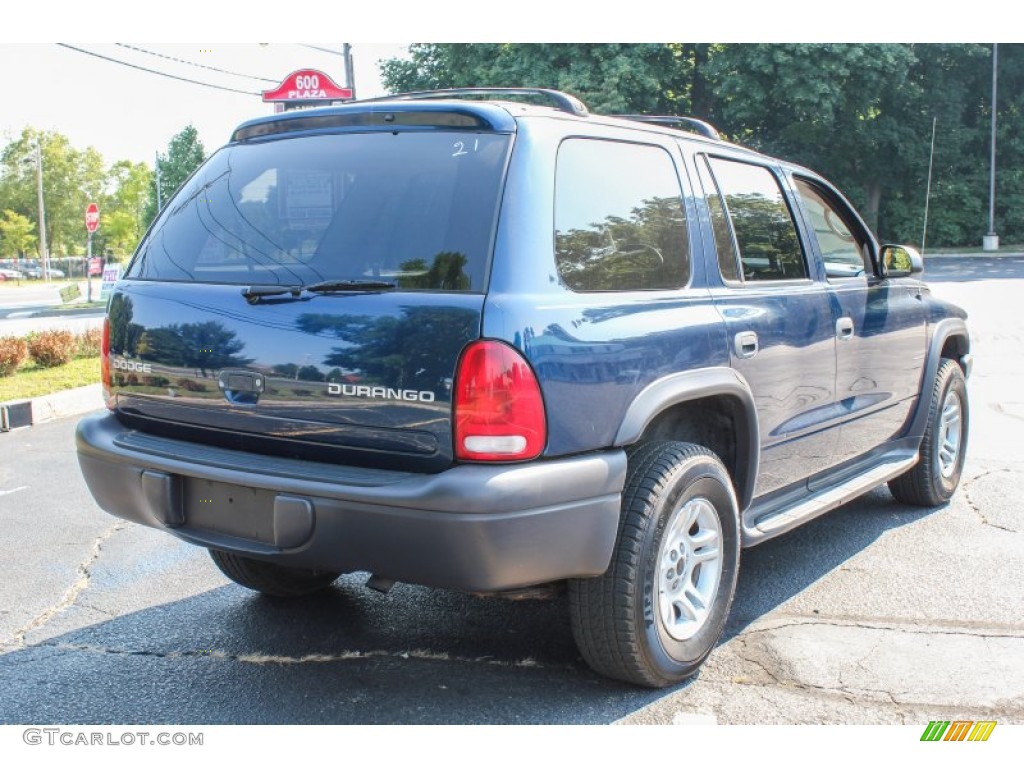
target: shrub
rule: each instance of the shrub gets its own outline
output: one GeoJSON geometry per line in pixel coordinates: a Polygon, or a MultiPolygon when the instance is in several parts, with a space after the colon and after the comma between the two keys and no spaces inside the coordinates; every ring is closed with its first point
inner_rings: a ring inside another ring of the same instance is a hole
{"type": "Polygon", "coordinates": [[[75,337],[70,331],[62,330],[48,330],[31,335],[28,340],[29,354],[39,367],[54,367],[65,364],[72,359],[78,346],[75,337]]]}
{"type": "Polygon", "coordinates": [[[207,392],[207,386],[194,380],[182,377],[177,380],[176,384],[180,387],[190,392],[207,392]]]}
{"type": "Polygon", "coordinates": [[[24,339],[13,337],[0,337],[0,376],[7,376],[13,373],[21,364],[26,358],[28,354],[28,345],[24,339]]]}
{"type": "Polygon", "coordinates": [[[102,330],[98,328],[91,328],[78,335],[77,340],[77,350],[76,355],[83,358],[90,357],[99,357],[101,350],[102,334],[102,330]]]}

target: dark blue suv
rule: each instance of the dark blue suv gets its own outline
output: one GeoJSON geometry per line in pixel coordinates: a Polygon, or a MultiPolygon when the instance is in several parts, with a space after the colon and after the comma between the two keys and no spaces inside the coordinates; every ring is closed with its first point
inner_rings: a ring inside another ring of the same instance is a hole
{"type": "Polygon", "coordinates": [[[277,597],[325,589],[343,572],[368,571],[376,588],[400,581],[486,593],[533,594],[539,586],[567,584],[573,631],[584,659],[602,674],[648,686],[670,685],[697,671],[723,631],[736,583],[741,549],[778,535],[886,481],[900,502],[933,506],[948,501],[960,480],[968,430],[969,339],[963,311],[935,298],[918,278],[922,259],[910,248],[880,244],[836,189],[815,173],[720,140],[712,127],[689,118],[591,115],[577,99],[551,90],[476,90],[421,93],[263,117],[243,124],[170,201],[143,240],[110,300],[104,338],[103,376],[109,413],[84,419],[76,433],[81,469],[101,508],[207,548],[222,571],[237,583],[277,597]]]}

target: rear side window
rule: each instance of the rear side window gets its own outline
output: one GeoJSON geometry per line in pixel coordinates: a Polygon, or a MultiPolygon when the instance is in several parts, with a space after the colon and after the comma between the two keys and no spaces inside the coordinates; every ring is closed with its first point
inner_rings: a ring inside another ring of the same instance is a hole
{"type": "Polygon", "coordinates": [[[689,243],[679,183],[671,155],[660,147],[590,139],[570,139],[563,142],[558,151],[555,197],[555,251],[558,276],[574,291],[618,291],[682,288],[689,280],[689,243]]]}
{"type": "Polygon", "coordinates": [[[766,167],[711,157],[710,165],[734,231],[745,281],[804,279],[808,277],[806,262],[792,215],[777,179],[766,167]]]}
{"type": "Polygon", "coordinates": [[[717,189],[707,166],[708,159],[702,156],[698,158],[696,164],[698,172],[705,194],[705,198],[709,209],[720,271],[724,279],[731,281],[740,281],[737,263],[735,245],[720,193],[717,189]]]}
{"type": "Polygon", "coordinates": [[[170,202],[133,261],[127,277],[155,280],[250,284],[303,285],[326,280],[396,281],[400,288],[454,291],[483,291],[510,141],[510,136],[472,132],[384,132],[293,137],[225,148],[211,158],[170,202]]]}

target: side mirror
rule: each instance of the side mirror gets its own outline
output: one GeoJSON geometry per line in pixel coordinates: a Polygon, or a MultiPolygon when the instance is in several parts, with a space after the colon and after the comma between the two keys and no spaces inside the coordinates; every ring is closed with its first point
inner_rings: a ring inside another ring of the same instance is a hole
{"type": "Polygon", "coordinates": [[[923,258],[917,250],[909,246],[886,244],[881,247],[881,265],[883,277],[896,278],[918,275],[922,274],[924,267],[923,258]]]}

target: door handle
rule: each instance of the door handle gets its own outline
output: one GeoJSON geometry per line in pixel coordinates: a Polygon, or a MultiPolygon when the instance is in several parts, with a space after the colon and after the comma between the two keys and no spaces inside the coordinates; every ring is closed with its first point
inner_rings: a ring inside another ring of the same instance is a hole
{"type": "Polygon", "coordinates": [[[758,338],[756,333],[752,331],[745,331],[736,334],[734,341],[734,346],[735,354],[740,358],[750,358],[757,354],[758,348],[758,338]]]}
{"type": "Polygon", "coordinates": [[[840,340],[849,340],[853,338],[854,334],[854,324],[852,318],[846,317],[842,317],[837,320],[835,325],[836,335],[840,340]]]}

